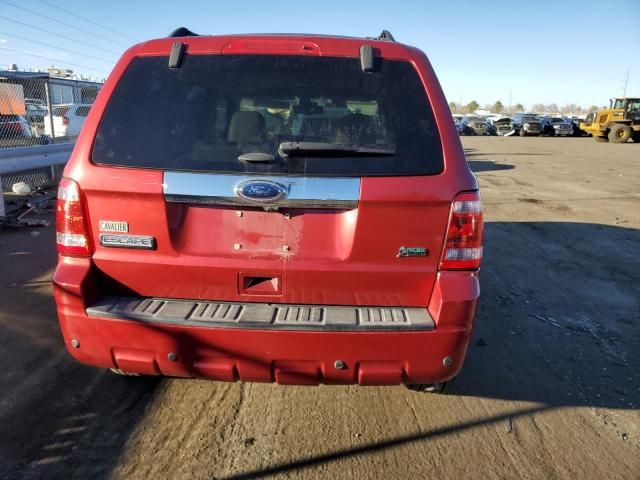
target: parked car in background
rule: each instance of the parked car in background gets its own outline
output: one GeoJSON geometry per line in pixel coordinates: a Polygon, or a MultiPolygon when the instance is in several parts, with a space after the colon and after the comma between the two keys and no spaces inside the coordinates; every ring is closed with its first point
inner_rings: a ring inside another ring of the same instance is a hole
{"type": "Polygon", "coordinates": [[[24,102],[25,102],[26,105],[34,105],[39,107],[45,110],[47,109],[46,104],[43,100],[31,98],[25,98],[24,102]]]}
{"type": "Polygon", "coordinates": [[[494,124],[490,121],[486,121],[486,135],[492,136],[496,136],[497,134],[497,127],[493,125],[494,124]]]}
{"type": "Polygon", "coordinates": [[[487,127],[488,125],[485,119],[479,116],[467,115],[461,120],[462,126],[462,135],[487,135],[487,127]]]}
{"type": "Polygon", "coordinates": [[[573,132],[573,136],[578,136],[576,137],[585,136],[589,136],[591,135],[580,128],[580,123],[585,121],[583,117],[572,116],[574,117],[561,117],[566,121],[572,125],[573,132]]]}
{"type": "Polygon", "coordinates": [[[48,114],[44,118],[44,133],[50,136],[61,137],[70,137],[79,135],[81,129],[91,108],[91,104],[63,104],[53,106],[52,110],[53,116],[53,125],[54,133],[51,132],[51,125],[48,114]]]}
{"type": "Polygon", "coordinates": [[[560,117],[547,117],[545,116],[541,118],[542,130],[542,134],[550,136],[573,136],[573,126],[567,121],[560,117]]]}
{"type": "Polygon", "coordinates": [[[5,114],[0,114],[0,139],[6,140],[11,139],[38,137],[38,134],[35,128],[31,125],[26,117],[21,115],[5,114]]]}
{"type": "Polygon", "coordinates": [[[44,133],[44,119],[48,114],[46,106],[41,105],[36,103],[29,103],[25,100],[26,117],[30,124],[35,127],[39,133],[44,133]]]}
{"type": "Polygon", "coordinates": [[[504,114],[494,114],[488,115],[483,117],[488,123],[493,125],[497,119],[498,120],[503,118],[508,115],[506,113],[504,114]]]}
{"type": "Polygon", "coordinates": [[[542,124],[540,118],[536,114],[530,113],[514,113],[512,119],[512,125],[515,131],[515,133],[521,136],[537,136],[542,134],[542,124]]]}
{"type": "Polygon", "coordinates": [[[466,353],[476,309],[483,244],[483,215],[477,180],[469,168],[444,95],[425,53],[396,43],[387,31],[376,39],[302,35],[195,36],[181,28],[169,38],[148,41],[126,51],[98,98],[66,167],[58,191],[56,238],[59,255],[53,282],[62,334],[69,352],[81,362],[126,373],[312,385],[320,383],[374,385],[409,384],[421,390],[437,391],[460,370],[466,353]]]}
{"type": "Polygon", "coordinates": [[[464,126],[461,120],[454,117],[454,123],[456,127],[456,129],[459,135],[463,135],[464,126]]]}
{"type": "Polygon", "coordinates": [[[492,124],[496,129],[496,134],[502,136],[511,136],[515,134],[516,130],[513,125],[511,118],[507,116],[503,116],[492,120],[492,124]]]}

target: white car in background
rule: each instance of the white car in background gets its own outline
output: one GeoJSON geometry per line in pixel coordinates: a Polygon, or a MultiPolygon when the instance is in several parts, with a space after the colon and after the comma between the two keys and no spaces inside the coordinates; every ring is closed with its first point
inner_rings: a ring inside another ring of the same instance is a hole
{"type": "Polygon", "coordinates": [[[44,130],[45,134],[54,137],[74,137],[79,135],[81,128],[85,121],[91,107],[91,104],[61,104],[53,106],[52,110],[53,116],[53,135],[51,131],[51,123],[47,114],[44,118],[44,130]]]}

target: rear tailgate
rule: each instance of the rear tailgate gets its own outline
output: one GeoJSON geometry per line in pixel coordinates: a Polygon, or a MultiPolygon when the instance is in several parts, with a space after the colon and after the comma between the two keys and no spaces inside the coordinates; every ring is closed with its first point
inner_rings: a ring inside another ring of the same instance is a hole
{"type": "Polygon", "coordinates": [[[360,189],[357,207],[350,209],[285,208],[268,213],[261,208],[216,206],[166,202],[162,189],[162,173],[99,167],[101,182],[90,189],[86,184],[83,190],[89,211],[93,238],[97,240],[105,232],[100,230],[100,221],[126,222],[130,235],[152,235],[156,242],[156,250],[146,250],[104,247],[96,240],[94,261],[108,285],[120,285],[139,296],[230,301],[262,301],[311,304],[424,306],[428,300],[435,278],[450,206],[450,198],[443,196],[436,177],[404,177],[364,178],[358,182],[360,189]],[[401,247],[425,248],[424,256],[399,256],[401,247]]]}
{"type": "Polygon", "coordinates": [[[93,239],[93,260],[103,295],[115,295],[233,302],[424,307],[428,303],[435,281],[452,200],[457,192],[476,188],[465,162],[457,135],[435,76],[423,55],[412,52],[413,61],[384,61],[381,74],[361,72],[358,56],[359,43],[349,40],[354,58],[319,58],[267,55],[226,55],[224,70],[217,71],[218,55],[187,55],[177,72],[167,69],[167,57],[132,57],[122,61],[131,63],[117,84],[110,80],[95,104],[105,112],[92,110],[66,174],[79,183],[93,239]],[[266,123],[268,140],[247,150],[274,153],[279,141],[332,141],[341,135],[359,144],[369,142],[397,149],[393,157],[325,158],[305,157],[263,165],[238,162],[237,155],[243,151],[233,126],[238,111],[254,123],[266,123]],[[231,191],[239,181],[274,178],[292,191],[291,183],[301,187],[300,202],[270,211],[253,204],[225,204],[212,192],[185,198],[170,194],[175,177],[186,173],[205,183],[226,184],[231,191]],[[308,183],[321,184],[328,192],[343,179],[349,186],[347,205],[318,204],[309,194],[308,183]],[[276,63],[258,65],[267,93],[253,92],[231,70],[250,61],[276,63]],[[100,244],[102,235],[153,236],[153,249],[121,248],[100,244]],[[290,92],[278,88],[294,71],[300,75],[290,92]],[[209,81],[228,81],[212,86],[190,76],[198,71],[209,81]],[[424,89],[429,81],[433,98],[427,100],[424,89]],[[316,130],[304,132],[304,125],[313,125],[316,130]],[[402,104],[389,114],[393,102],[402,104]],[[334,90],[312,90],[330,85],[334,90]],[[217,58],[206,64],[204,57],[217,58]],[[282,138],[282,131],[293,136],[282,138]]]}

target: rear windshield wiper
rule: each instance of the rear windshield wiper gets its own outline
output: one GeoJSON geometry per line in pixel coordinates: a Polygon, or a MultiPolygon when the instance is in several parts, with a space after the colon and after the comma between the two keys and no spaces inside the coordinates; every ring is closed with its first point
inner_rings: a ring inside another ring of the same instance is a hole
{"type": "Polygon", "coordinates": [[[395,150],[376,147],[365,147],[361,146],[344,144],[323,142],[284,142],[279,145],[278,154],[283,157],[307,156],[338,157],[367,156],[391,156],[396,154],[395,150]]]}

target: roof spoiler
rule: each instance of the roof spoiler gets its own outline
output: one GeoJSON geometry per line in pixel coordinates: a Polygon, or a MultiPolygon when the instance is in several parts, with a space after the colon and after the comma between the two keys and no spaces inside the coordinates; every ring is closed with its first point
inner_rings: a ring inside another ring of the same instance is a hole
{"type": "MultiPolygon", "coordinates": [[[[360,53],[361,69],[365,72],[370,72],[375,71],[374,50],[370,45],[362,45],[360,49],[360,53]]],[[[183,43],[175,42],[172,47],[169,62],[169,68],[179,68],[183,59],[185,47],[183,43]]],[[[169,35],[170,38],[192,36],[200,36],[185,27],[179,27],[169,35]]],[[[378,37],[372,38],[373,40],[395,42],[395,39],[391,33],[387,30],[383,30],[378,37]]]]}
{"type": "MultiPolygon", "coordinates": [[[[167,36],[170,38],[178,37],[195,36],[201,36],[193,32],[185,27],[179,27],[172,32],[167,36]]],[[[387,30],[383,30],[377,37],[371,37],[371,39],[382,41],[387,41],[394,42],[396,41],[392,34],[387,30]]]]}

